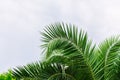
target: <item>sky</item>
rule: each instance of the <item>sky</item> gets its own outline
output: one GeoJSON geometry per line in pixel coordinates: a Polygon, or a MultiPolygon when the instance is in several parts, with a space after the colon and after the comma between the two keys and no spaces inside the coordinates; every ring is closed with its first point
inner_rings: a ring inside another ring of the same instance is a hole
{"type": "Polygon", "coordinates": [[[57,22],[62,22],[74,24],[80,29],[81,28],[86,31],[88,32],[89,38],[93,40],[93,42],[98,43],[105,39],[105,38],[109,37],[113,35],[119,35],[120,33],[120,0],[0,0],[0,73],[3,72],[7,71],[8,69],[13,68],[17,66],[24,65],[35,61],[42,60],[43,56],[41,47],[39,46],[43,43],[40,41],[41,37],[40,32],[46,27],[44,26],[57,22]]]}

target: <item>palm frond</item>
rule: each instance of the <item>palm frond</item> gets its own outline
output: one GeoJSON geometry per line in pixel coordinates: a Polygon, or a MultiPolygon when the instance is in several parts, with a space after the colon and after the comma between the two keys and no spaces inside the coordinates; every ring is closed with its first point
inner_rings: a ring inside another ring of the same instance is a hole
{"type": "Polygon", "coordinates": [[[66,69],[64,65],[56,63],[48,63],[42,62],[44,63],[37,62],[36,63],[28,64],[27,66],[23,66],[15,68],[12,73],[15,78],[16,76],[16,79],[32,80],[75,80],[74,77],[66,73],[65,74],[65,69],[66,69]]]}
{"type": "MultiPolygon", "coordinates": [[[[79,33],[78,30],[74,25],[70,25],[57,23],[53,25],[51,25],[46,27],[45,32],[42,33],[43,37],[42,36],[44,48],[46,48],[47,53],[46,54],[46,59],[48,59],[52,56],[56,54],[63,55],[61,56],[68,57],[73,60],[76,60],[77,58],[77,56],[79,57],[77,61],[79,61],[77,65],[81,65],[88,66],[85,68],[88,68],[86,72],[89,72],[89,76],[91,73],[91,80],[93,80],[94,79],[93,74],[94,74],[92,68],[93,70],[93,66],[91,66],[95,63],[94,54],[94,47],[92,46],[92,42],[88,40],[87,33],[85,33],[82,29],[79,33]],[[76,57],[76,58],[72,59],[74,57],[76,57]],[[83,60],[81,61],[79,60],[83,60]],[[82,62],[82,64],[80,63],[82,62]],[[55,52],[56,51],[58,52],[55,52]]],[[[78,67],[82,69],[85,67],[78,67]]],[[[79,70],[78,72],[80,72],[79,70]]]]}
{"type": "Polygon", "coordinates": [[[120,66],[120,64],[118,64],[120,59],[119,57],[120,53],[120,41],[119,37],[112,37],[108,39],[107,39],[100,44],[99,46],[99,50],[98,54],[99,52],[99,56],[98,60],[102,62],[98,65],[101,67],[98,67],[102,70],[98,73],[102,74],[101,77],[102,75],[102,79],[107,80],[114,80],[116,76],[115,77],[116,73],[116,72],[120,71],[117,69],[117,65],[120,66]]]}

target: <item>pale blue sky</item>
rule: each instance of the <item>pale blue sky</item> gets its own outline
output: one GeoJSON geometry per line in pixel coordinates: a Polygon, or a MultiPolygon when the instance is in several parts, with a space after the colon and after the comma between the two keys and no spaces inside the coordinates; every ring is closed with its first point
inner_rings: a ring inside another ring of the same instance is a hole
{"type": "Polygon", "coordinates": [[[24,65],[31,62],[36,61],[42,58],[40,46],[41,42],[40,41],[40,36],[39,31],[42,31],[45,25],[56,22],[63,22],[75,24],[80,28],[82,28],[88,32],[89,36],[93,41],[98,43],[99,42],[103,40],[111,35],[120,34],[120,0],[0,0],[0,72],[6,71],[10,68],[21,65],[24,65]]]}

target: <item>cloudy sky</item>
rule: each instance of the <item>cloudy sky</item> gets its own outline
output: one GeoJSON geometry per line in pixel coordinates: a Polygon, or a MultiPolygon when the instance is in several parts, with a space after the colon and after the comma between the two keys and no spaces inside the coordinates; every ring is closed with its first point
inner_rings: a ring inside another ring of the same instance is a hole
{"type": "Polygon", "coordinates": [[[99,42],[112,35],[120,34],[120,0],[0,0],[0,72],[6,71],[10,68],[21,65],[24,65],[31,62],[36,61],[42,58],[41,50],[39,46],[41,45],[40,39],[41,35],[38,33],[43,30],[44,26],[50,24],[50,23],[59,22],[71,23],[76,25],[80,28],[82,28],[88,32],[89,36],[93,41],[98,43],[99,42]]]}

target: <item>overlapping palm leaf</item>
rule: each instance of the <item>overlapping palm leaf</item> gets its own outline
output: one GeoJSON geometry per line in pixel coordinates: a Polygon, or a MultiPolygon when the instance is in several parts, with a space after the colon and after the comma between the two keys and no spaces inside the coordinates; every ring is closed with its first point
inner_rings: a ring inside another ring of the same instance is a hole
{"type": "Polygon", "coordinates": [[[18,77],[16,78],[22,79],[29,80],[27,79],[40,80],[118,80],[120,79],[119,74],[120,76],[120,42],[119,37],[113,37],[109,39],[107,39],[103,42],[97,47],[93,45],[91,41],[89,40],[88,39],[87,33],[82,30],[78,31],[78,30],[75,26],[70,24],[66,24],[62,23],[63,24],[57,23],[47,26],[44,30],[45,31],[41,33],[42,35],[42,43],[43,41],[42,48],[44,49],[45,59],[41,62],[30,64],[25,66],[19,67],[13,70],[13,76],[18,77]]]}

